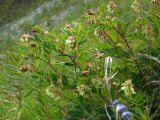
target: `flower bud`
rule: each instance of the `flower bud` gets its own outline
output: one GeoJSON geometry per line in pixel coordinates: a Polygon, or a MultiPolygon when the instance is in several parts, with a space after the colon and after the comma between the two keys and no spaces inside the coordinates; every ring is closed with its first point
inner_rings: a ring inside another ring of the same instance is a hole
{"type": "Polygon", "coordinates": [[[20,69],[20,71],[24,73],[25,72],[33,72],[34,70],[34,66],[30,64],[26,64],[28,65],[23,65],[20,69]]]}
{"type": "Polygon", "coordinates": [[[82,70],[81,76],[85,76],[90,72],[88,70],[84,70],[83,72],[82,70]]]}
{"type": "Polygon", "coordinates": [[[88,68],[90,68],[92,65],[89,63],[87,63],[86,66],[88,68]]]}
{"type": "Polygon", "coordinates": [[[112,105],[117,106],[118,104],[118,100],[116,100],[112,102],[112,105]]]}
{"type": "Polygon", "coordinates": [[[93,9],[88,9],[87,12],[88,15],[93,16],[97,14],[97,12],[93,9]]]}

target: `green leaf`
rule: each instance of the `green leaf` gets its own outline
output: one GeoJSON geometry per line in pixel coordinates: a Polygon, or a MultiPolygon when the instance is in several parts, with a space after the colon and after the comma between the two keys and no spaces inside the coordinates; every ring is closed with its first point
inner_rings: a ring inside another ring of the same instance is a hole
{"type": "Polygon", "coordinates": [[[63,74],[62,75],[62,81],[63,85],[68,85],[68,81],[67,77],[63,74]]]}
{"type": "Polygon", "coordinates": [[[56,75],[54,74],[52,74],[51,77],[54,84],[57,84],[58,79],[56,75]]]}
{"type": "Polygon", "coordinates": [[[40,38],[38,35],[34,35],[34,40],[38,42],[42,42],[41,36],[40,38]]]}
{"type": "Polygon", "coordinates": [[[68,31],[64,29],[60,29],[62,32],[69,36],[73,35],[68,31]]]}
{"type": "Polygon", "coordinates": [[[67,66],[74,66],[75,64],[67,62],[66,61],[64,65],[67,66]]]}

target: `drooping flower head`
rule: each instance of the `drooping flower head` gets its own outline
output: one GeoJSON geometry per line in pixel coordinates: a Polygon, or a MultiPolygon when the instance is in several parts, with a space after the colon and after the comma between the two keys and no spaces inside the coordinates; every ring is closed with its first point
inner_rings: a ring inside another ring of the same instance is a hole
{"type": "Polygon", "coordinates": [[[118,100],[116,100],[112,102],[112,105],[117,106],[118,104],[118,100]]]}
{"type": "Polygon", "coordinates": [[[120,113],[124,111],[128,110],[127,106],[122,104],[118,104],[116,108],[116,112],[120,113]]]}
{"type": "Polygon", "coordinates": [[[130,119],[132,115],[131,112],[127,111],[126,111],[122,113],[122,119],[130,119]]]}

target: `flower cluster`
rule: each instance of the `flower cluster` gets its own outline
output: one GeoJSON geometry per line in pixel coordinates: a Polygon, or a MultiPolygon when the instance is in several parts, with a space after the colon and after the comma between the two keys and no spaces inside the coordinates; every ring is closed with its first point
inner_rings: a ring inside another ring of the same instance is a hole
{"type": "Polygon", "coordinates": [[[110,0],[108,5],[107,6],[107,11],[110,13],[114,13],[114,9],[115,10],[117,6],[113,0],[110,0]]]}
{"type": "Polygon", "coordinates": [[[29,43],[32,38],[33,37],[29,34],[23,34],[20,39],[21,42],[25,42],[29,43]]]}
{"type": "Polygon", "coordinates": [[[97,12],[93,9],[88,9],[86,13],[88,14],[86,15],[93,16],[97,14],[97,12]]]}
{"type": "Polygon", "coordinates": [[[76,50],[76,41],[74,36],[69,36],[67,40],[66,39],[66,44],[68,45],[70,52],[72,50],[76,50]]]}
{"type": "Polygon", "coordinates": [[[118,115],[121,115],[121,118],[125,120],[128,119],[126,120],[130,119],[132,114],[130,114],[132,113],[128,111],[128,107],[127,106],[123,104],[119,104],[118,101],[119,100],[116,100],[112,102],[112,105],[116,107],[116,118],[118,118],[118,115]]]}
{"type": "Polygon", "coordinates": [[[30,64],[25,64],[27,65],[23,65],[20,69],[20,71],[24,73],[27,72],[31,73],[32,72],[36,69],[35,68],[34,66],[30,64]]]}
{"type": "Polygon", "coordinates": [[[74,29],[72,27],[70,24],[66,23],[64,27],[64,29],[69,30],[69,31],[74,29]]]}
{"type": "Polygon", "coordinates": [[[134,90],[133,83],[132,85],[132,80],[130,79],[126,80],[122,85],[121,90],[123,90],[127,96],[131,96],[132,94],[136,94],[136,92],[134,90]]]}
{"type": "Polygon", "coordinates": [[[93,54],[96,59],[100,59],[103,58],[104,54],[105,53],[100,52],[97,48],[94,52],[93,50],[94,54],[93,54]]]}
{"type": "Polygon", "coordinates": [[[135,12],[140,13],[142,10],[142,5],[138,2],[140,1],[136,0],[132,3],[131,7],[135,12]]]}
{"type": "Polygon", "coordinates": [[[27,33],[28,34],[23,34],[20,39],[20,42],[26,45],[28,45],[32,47],[32,48],[36,48],[37,47],[36,44],[31,40],[33,40],[33,36],[27,33]]]}

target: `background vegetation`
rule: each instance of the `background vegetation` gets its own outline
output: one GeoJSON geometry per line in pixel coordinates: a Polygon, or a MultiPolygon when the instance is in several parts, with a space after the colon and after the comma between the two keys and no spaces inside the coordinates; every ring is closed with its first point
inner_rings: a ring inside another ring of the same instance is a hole
{"type": "MultiPolygon", "coordinates": [[[[37,14],[37,7],[49,3],[50,4],[54,1],[28,1],[28,5],[24,3],[24,11],[21,12],[21,6],[15,12],[20,12],[19,16],[12,16],[11,11],[7,21],[3,21],[7,18],[2,14],[1,21],[1,27],[2,45],[1,49],[0,62],[0,118],[6,120],[31,120],[99,120],[111,119],[156,120],[160,120],[160,80],[160,52],[160,27],[159,8],[160,2],[157,0],[144,0],[140,1],[134,0],[130,1],[126,0],[114,0],[109,1],[103,0],[92,0],[76,1],[72,0],[64,1],[57,0],[54,6],[50,6],[48,9],[44,7],[39,7],[40,14],[37,14]],[[127,110],[119,108],[122,104],[126,106],[128,111],[131,113],[124,117],[123,113],[127,110]],[[27,19],[31,17],[21,17],[24,16],[35,15],[29,20],[27,19]],[[26,10],[30,4],[33,8],[26,10]],[[119,100],[116,105],[114,100],[119,100]],[[18,24],[21,19],[22,23],[18,24]],[[15,26],[12,30],[12,25],[15,26]],[[13,21],[11,24],[7,23],[13,21]],[[2,24],[9,24],[7,26],[2,24]]],[[[18,1],[7,0],[2,2],[0,9],[6,10],[6,13],[10,9],[22,4],[18,1]]]]}

